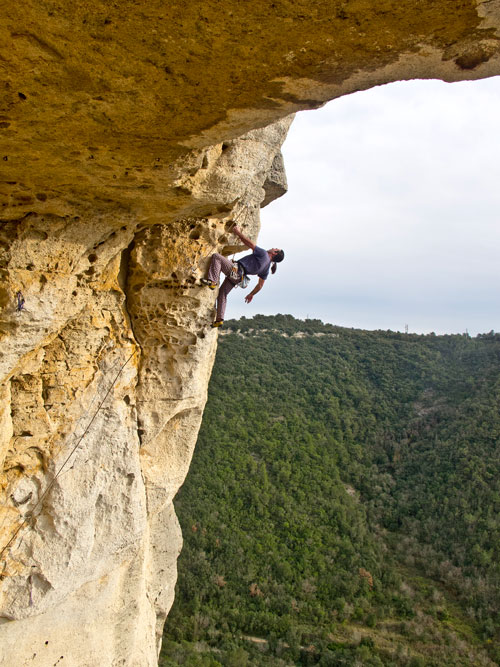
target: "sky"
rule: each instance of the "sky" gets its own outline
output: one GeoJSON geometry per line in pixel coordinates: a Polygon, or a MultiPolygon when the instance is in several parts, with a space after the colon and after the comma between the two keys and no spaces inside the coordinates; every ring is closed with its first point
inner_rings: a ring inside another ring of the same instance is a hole
{"type": "Polygon", "coordinates": [[[450,84],[435,80],[399,82],[377,87],[334,100],[320,110],[301,112],[296,116],[283,147],[289,192],[260,211],[262,228],[257,243],[263,248],[283,247],[286,258],[249,305],[244,303],[245,290],[233,290],[228,300],[227,319],[262,314],[288,313],[302,319],[313,318],[341,326],[361,328],[426,333],[481,333],[500,330],[500,76],[485,80],[450,84]]]}

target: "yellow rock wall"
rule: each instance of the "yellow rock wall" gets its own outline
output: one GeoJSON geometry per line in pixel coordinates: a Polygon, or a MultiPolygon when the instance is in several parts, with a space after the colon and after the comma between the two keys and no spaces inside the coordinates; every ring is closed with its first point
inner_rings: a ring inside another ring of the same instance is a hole
{"type": "Polygon", "coordinates": [[[183,179],[183,207],[166,214],[154,224],[141,222],[121,210],[78,216],[31,213],[2,224],[5,253],[2,260],[4,302],[0,321],[2,341],[0,516],[1,565],[0,663],[54,665],[59,659],[74,665],[155,665],[164,619],[172,602],[181,537],[171,501],[187,473],[202,415],[218,332],[211,329],[215,293],[199,284],[213,250],[230,250],[235,239],[227,232],[235,215],[250,235],[257,235],[259,205],[283,174],[276,174],[277,156],[291,120],[287,119],[195,154],[183,179]],[[23,296],[24,306],[18,311],[17,293],[23,296]]]}
{"type": "Polygon", "coordinates": [[[209,328],[215,294],[198,285],[211,252],[236,248],[228,229],[235,214],[251,237],[259,233],[259,205],[284,191],[279,151],[294,111],[315,108],[334,97],[396,79],[436,77],[451,81],[500,74],[499,46],[500,0],[382,0],[240,0],[122,2],[31,0],[21,3],[8,0],[0,18],[0,526],[0,663],[7,665],[155,665],[163,621],[172,602],[181,537],[171,502],[188,469],[202,413],[218,335],[209,328]]]}

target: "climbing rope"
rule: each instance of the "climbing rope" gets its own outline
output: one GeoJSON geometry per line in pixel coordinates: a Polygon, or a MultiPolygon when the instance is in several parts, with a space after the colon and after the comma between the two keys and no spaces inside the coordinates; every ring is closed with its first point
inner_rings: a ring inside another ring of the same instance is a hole
{"type": "MultiPolygon", "coordinates": [[[[192,276],[186,280],[170,279],[166,281],[163,287],[167,289],[187,289],[199,287],[194,276],[198,269],[197,264],[206,260],[211,255],[218,245],[219,241],[217,240],[209,249],[209,251],[202,257],[196,261],[195,256],[192,257],[190,266],[188,268],[192,276]]],[[[239,220],[241,219],[243,223],[246,222],[252,208],[252,205],[248,204],[243,204],[241,209],[234,217],[228,229],[224,232],[224,236],[230,234],[232,230],[239,220]]]]}
{"type": "Polygon", "coordinates": [[[18,527],[5,546],[0,550],[0,560],[7,550],[14,542],[19,533],[27,524],[29,519],[33,517],[35,511],[41,504],[61,474],[70,459],[81,443],[83,439],[88,432],[109,395],[129,361],[131,360],[135,353],[135,350],[121,366],[113,381],[107,391],[97,408],[93,416],[80,437],[65,460],[62,464],[49,484],[34,506],[18,527]]]}
{"type": "MultiPolygon", "coordinates": [[[[232,230],[236,225],[239,219],[241,218],[242,222],[246,222],[250,212],[251,206],[247,203],[243,204],[242,208],[234,217],[230,226],[226,231],[224,235],[230,234],[232,230]]],[[[218,245],[218,240],[210,249],[208,253],[203,257],[201,261],[206,260],[212,253],[218,245]]]]}
{"type": "MultiPolygon", "coordinates": [[[[247,219],[254,205],[252,206],[248,203],[243,203],[239,212],[234,216],[230,226],[225,232],[225,234],[230,234],[232,230],[240,218],[242,218],[242,222],[246,222],[247,219]]],[[[198,263],[206,260],[212,253],[218,245],[218,240],[211,247],[208,253],[201,258],[198,263]]],[[[242,195],[238,199],[240,203],[244,200],[252,183],[252,179],[251,179],[242,195]]],[[[268,158],[264,157],[259,162],[254,170],[254,174],[257,174],[262,166],[268,158]]],[[[197,268],[194,256],[190,268],[192,275],[196,272],[197,268]]]]}

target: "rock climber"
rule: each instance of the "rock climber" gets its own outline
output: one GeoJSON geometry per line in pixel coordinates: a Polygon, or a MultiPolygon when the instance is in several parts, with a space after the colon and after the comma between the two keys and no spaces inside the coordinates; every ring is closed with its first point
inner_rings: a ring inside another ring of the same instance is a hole
{"type": "Polygon", "coordinates": [[[245,298],[246,303],[250,303],[255,295],[262,289],[271,268],[271,273],[276,273],[276,264],[284,260],[284,253],[283,249],[273,248],[267,251],[259,247],[249,239],[235,226],[232,231],[240,239],[243,244],[254,252],[245,256],[237,261],[233,262],[219,253],[213,253],[207,277],[200,280],[211,289],[216,289],[222,271],[226,277],[219,290],[217,301],[217,309],[216,318],[211,327],[220,327],[223,323],[228,293],[237,285],[242,284],[247,275],[258,275],[258,283],[254,288],[245,298]]]}

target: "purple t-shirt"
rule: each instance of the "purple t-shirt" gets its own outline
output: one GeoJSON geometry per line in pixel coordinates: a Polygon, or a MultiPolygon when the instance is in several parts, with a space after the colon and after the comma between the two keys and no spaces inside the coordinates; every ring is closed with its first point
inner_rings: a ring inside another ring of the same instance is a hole
{"type": "Polygon", "coordinates": [[[252,254],[245,256],[237,261],[241,264],[248,275],[258,275],[259,278],[266,280],[268,276],[271,261],[267,251],[257,246],[256,246],[252,254]]]}

